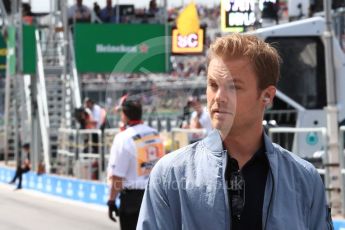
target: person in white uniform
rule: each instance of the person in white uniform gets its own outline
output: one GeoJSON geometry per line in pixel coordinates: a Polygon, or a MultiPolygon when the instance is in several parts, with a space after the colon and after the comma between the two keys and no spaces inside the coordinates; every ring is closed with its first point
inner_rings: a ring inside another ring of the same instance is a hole
{"type": "Polygon", "coordinates": [[[193,129],[201,129],[205,130],[201,133],[200,132],[192,133],[188,134],[189,142],[189,143],[193,143],[199,140],[200,140],[206,136],[211,132],[213,128],[212,127],[210,116],[208,111],[206,107],[202,105],[199,98],[193,98],[192,102],[191,100],[191,105],[194,110],[191,115],[190,120],[190,128],[193,129]]]}
{"type": "Polygon", "coordinates": [[[208,112],[206,107],[202,105],[199,99],[197,98],[193,100],[192,105],[194,111],[191,115],[190,128],[201,128],[205,129],[208,134],[213,129],[212,126],[210,117],[209,112],[208,112]]]}
{"type": "Polygon", "coordinates": [[[139,101],[125,100],[121,106],[121,120],[126,125],[126,129],[115,136],[111,149],[108,167],[108,173],[110,181],[110,188],[109,199],[107,203],[108,207],[108,215],[111,220],[116,221],[114,214],[120,218],[120,225],[122,230],[135,229],[139,213],[141,202],[148,179],[151,170],[155,164],[164,154],[163,142],[156,130],[144,124],[141,119],[142,115],[142,107],[139,101]],[[118,210],[115,204],[115,199],[120,192],[120,207],[118,210]]]}

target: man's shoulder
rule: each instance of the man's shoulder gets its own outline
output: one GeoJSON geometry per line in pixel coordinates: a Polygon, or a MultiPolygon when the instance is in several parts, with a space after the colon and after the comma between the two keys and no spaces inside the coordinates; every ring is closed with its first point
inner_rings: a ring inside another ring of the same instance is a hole
{"type": "Polygon", "coordinates": [[[182,163],[184,163],[187,161],[197,145],[200,143],[198,142],[196,142],[196,143],[188,145],[172,152],[168,154],[167,154],[161,159],[162,163],[162,164],[166,164],[172,166],[178,166],[182,163]]]}
{"type": "Polygon", "coordinates": [[[158,131],[156,129],[152,128],[151,127],[144,124],[139,125],[130,127],[123,131],[119,133],[114,137],[117,139],[123,141],[131,139],[137,135],[141,135],[145,134],[150,133],[158,134],[158,131]]]}
{"type": "Polygon", "coordinates": [[[132,135],[133,136],[131,131],[127,129],[125,130],[120,132],[115,135],[115,139],[113,139],[117,142],[120,142],[127,143],[128,140],[131,139],[132,135]]]}
{"type": "Polygon", "coordinates": [[[282,190],[280,191],[286,191],[293,188],[295,192],[291,193],[281,193],[282,199],[288,199],[291,195],[295,197],[299,193],[303,198],[301,202],[310,207],[315,200],[316,199],[324,199],[324,185],[320,175],[314,166],[309,162],[299,157],[298,155],[287,150],[278,145],[274,144],[274,150],[277,154],[278,161],[275,170],[277,174],[277,179],[279,178],[277,186],[282,190]]]}
{"type": "Polygon", "coordinates": [[[133,126],[128,128],[128,130],[131,130],[131,133],[136,134],[134,135],[139,134],[144,134],[151,133],[149,134],[153,133],[158,134],[158,131],[155,129],[145,124],[138,124],[140,125],[133,126]]]}
{"type": "Polygon", "coordinates": [[[196,147],[200,142],[195,142],[197,143],[191,144],[189,145],[179,149],[167,154],[160,159],[157,163],[154,168],[154,171],[158,171],[156,173],[161,176],[165,175],[173,170],[175,171],[179,171],[187,165],[191,163],[191,157],[194,152],[196,147]]]}
{"type": "Polygon", "coordinates": [[[154,128],[150,126],[145,124],[142,124],[138,127],[142,127],[144,129],[149,130],[153,132],[157,132],[158,133],[157,129],[154,128]]]}
{"type": "Polygon", "coordinates": [[[309,162],[303,159],[297,155],[297,154],[285,149],[279,145],[277,144],[273,144],[274,150],[279,153],[279,157],[280,161],[278,163],[280,167],[286,167],[293,168],[293,172],[294,174],[299,173],[304,175],[302,176],[313,176],[318,174],[316,168],[309,162]]]}

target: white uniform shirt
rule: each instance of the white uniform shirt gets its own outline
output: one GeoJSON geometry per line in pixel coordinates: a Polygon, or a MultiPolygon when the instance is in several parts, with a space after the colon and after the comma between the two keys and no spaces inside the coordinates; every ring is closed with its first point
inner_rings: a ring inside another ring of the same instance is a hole
{"type": "MultiPolygon", "coordinates": [[[[210,116],[206,107],[205,108],[204,106],[203,111],[199,119],[199,121],[201,125],[206,131],[208,134],[213,129],[211,120],[210,116]]],[[[191,121],[197,117],[197,113],[195,110],[191,115],[191,121]]]]}
{"type": "Polygon", "coordinates": [[[99,105],[95,104],[94,104],[91,110],[92,114],[92,116],[93,120],[97,122],[96,127],[98,130],[101,127],[102,123],[102,109],[99,105]]]}
{"type": "Polygon", "coordinates": [[[117,176],[123,178],[123,188],[132,189],[145,189],[150,171],[154,165],[164,154],[164,150],[162,140],[160,139],[156,130],[146,125],[140,124],[127,128],[125,131],[121,132],[115,136],[112,146],[108,166],[108,176],[117,176]]]}

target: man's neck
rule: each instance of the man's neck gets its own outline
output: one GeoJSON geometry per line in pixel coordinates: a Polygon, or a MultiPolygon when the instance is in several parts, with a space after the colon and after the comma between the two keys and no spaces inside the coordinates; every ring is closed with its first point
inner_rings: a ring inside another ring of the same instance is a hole
{"type": "Polygon", "coordinates": [[[238,161],[240,169],[252,158],[252,157],[256,152],[263,144],[263,129],[262,125],[257,127],[249,130],[236,133],[231,133],[225,138],[224,143],[225,147],[230,155],[238,161]]]}

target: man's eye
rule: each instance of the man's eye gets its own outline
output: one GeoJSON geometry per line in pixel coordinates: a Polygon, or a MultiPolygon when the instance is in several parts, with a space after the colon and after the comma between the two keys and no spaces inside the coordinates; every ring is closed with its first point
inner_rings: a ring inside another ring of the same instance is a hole
{"type": "Polygon", "coordinates": [[[230,86],[229,84],[229,89],[232,90],[238,90],[241,88],[239,86],[232,84],[230,86]]]}
{"type": "Polygon", "coordinates": [[[217,88],[218,87],[216,83],[209,82],[211,83],[207,84],[212,88],[217,88]]]}

